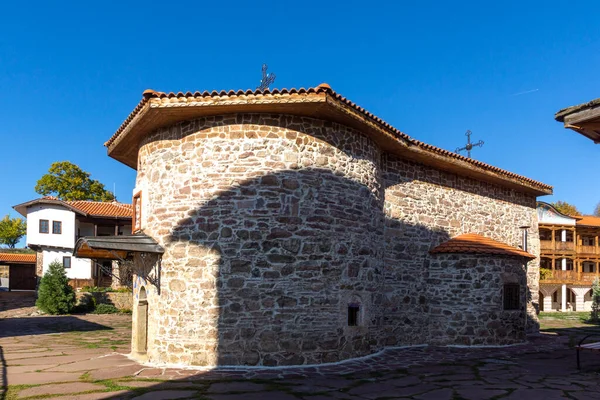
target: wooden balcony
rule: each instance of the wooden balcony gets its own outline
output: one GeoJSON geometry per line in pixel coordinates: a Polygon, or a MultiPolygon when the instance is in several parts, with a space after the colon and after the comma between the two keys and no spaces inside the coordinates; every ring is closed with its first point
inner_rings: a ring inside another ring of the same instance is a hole
{"type": "Polygon", "coordinates": [[[572,252],[575,250],[575,246],[574,242],[567,242],[555,241],[553,246],[553,242],[549,240],[540,240],[540,246],[541,250],[561,252],[572,252]]]}
{"type": "Polygon", "coordinates": [[[595,279],[600,277],[597,273],[589,273],[581,272],[570,270],[553,270],[542,269],[540,272],[540,283],[574,284],[587,284],[591,285],[595,279]]]}

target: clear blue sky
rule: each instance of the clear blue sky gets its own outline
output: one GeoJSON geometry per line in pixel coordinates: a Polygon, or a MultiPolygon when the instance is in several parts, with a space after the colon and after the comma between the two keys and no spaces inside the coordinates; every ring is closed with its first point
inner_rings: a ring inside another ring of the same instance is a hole
{"type": "Polygon", "coordinates": [[[77,164],[116,193],[119,200],[129,202],[136,172],[108,157],[103,145],[137,104],[144,89],[171,91],[256,88],[263,61],[277,74],[276,88],[309,87],[327,81],[333,89],[415,138],[449,150],[464,145],[466,129],[473,130],[473,140],[485,140],[485,146],[472,152],[475,159],[554,185],[555,195],[540,198],[545,201],[565,200],[576,205],[583,213],[591,213],[600,199],[598,168],[600,146],[554,122],[553,115],[559,109],[600,97],[600,2],[583,1],[567,5],[564,1],[488,2],[323,1],[201,2],[48,2],[6,2],[0,14],[0,116],[1,172],[0,215],[17,215],[11,206],[38,197],[32,188],[54,161],[68,160],[77,164]]]}

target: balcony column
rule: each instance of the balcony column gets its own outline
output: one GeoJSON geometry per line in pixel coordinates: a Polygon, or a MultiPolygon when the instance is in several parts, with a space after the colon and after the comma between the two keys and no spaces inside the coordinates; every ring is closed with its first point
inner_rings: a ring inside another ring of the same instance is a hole
{"type": "MultiPolygon", "coordinates": [[[[561,288],[561,311],[563,312],[567,311],[567,285],[563,284],[561,288]]],[[[567,265],[567,260],[566,258],[562,258],[562,263],[561,267],[562,271],[566,271],[567,265]]],[[[562,237],[566,239],[566,232],[564,229],[562,237]]]]}
{"type": "Polygon", "coordinates": [[[555,242],[555,229],[553,226],[551,229],[551,249],[554,251],[556,249],[555,242]]]}
{"type": "Polygon", "coordinates": [[[575,287],[570,289],[575,293],[575,297],[576,295],[575,310],[573,311],[585,311],[584,308],[584,298],[585,294],[591,289],[588,287],[575,287]]]}
{"type": "Polygon", "coordinates": [[[553,295],[555,291],[559,288],[559,285],[551,284],[541,284],[539,289],[543,297],[543,312],[549,312],[553,311],[552,307],[553,299],[553,295]]]}

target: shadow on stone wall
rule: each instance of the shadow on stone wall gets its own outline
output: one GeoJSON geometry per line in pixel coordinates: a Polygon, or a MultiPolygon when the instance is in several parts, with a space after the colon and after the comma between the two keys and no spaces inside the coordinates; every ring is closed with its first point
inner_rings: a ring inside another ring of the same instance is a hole
{"type": "Polygon", "coordinates": [[[195,366],[216,363],[220,365],[282,365],[324,363],[369,354],[386,346],[425,342],[428,335],[429,301],[425,295],[430,248],[449,239],[447,232],[384,217],[382,192],[370,189],[356,180],[346,178],[324,169],[300,169],[283,171],[251,179],[221,191],[211,200],[192,210],[179,222],[165,242],[167,252],[162,264],[163,286],[170,288],[169,301],[162,300],[162,314],[169,315],[162,336],[154,338],[171,355],[180,354],[195,366]],[[358,326],[348,326],[348,305],[359,305],[358,326]],[[203,342],[189,348],[180,344],[194,337],[203,342]],[[215,343],[202,339],[215,331],[216,324],[215,343]],[[216,359],[207,354],[211,348],[217,348],[216,359]]]}

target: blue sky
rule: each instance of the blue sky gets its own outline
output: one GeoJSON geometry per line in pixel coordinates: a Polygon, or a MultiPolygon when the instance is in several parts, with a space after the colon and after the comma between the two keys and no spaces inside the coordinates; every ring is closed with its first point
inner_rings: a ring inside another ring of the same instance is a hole
{"type": "Polygon", "coordinates": [[[545,201],[565,200],[574,204],[584,213],[591,213],[600,199],[598,168],[599,146],[562,126],[552,118],[559,109],[600,97],[600,34],[598,28],[599,2],[583,0],[566,8],[564,1],[491,2],[321,1],[294,2],[242,1],[202,2],[33,2],[3,4],[0,16],[0,111],[2,122],[0,130],[2,189],[0,196],[0,215],[17,215],[11,206],[38,197],[33,186],[54,161],[68,160],[79,165],[115,192],[120,201],[130,201],[136,172],[107,156],[103,145],[140,100],[144,89],[171,91],[255,88],[259,81],[261,65],[266,62],[278,78],[272,87],[283,88],[315,86],[322,82],[413,137],[451,151],[465,143],[465,130],[471,129],[474,140],[485,140],[484,148],[474,150],[473,158],[554,185],[555,195],[540,198],[545,201]]]}

